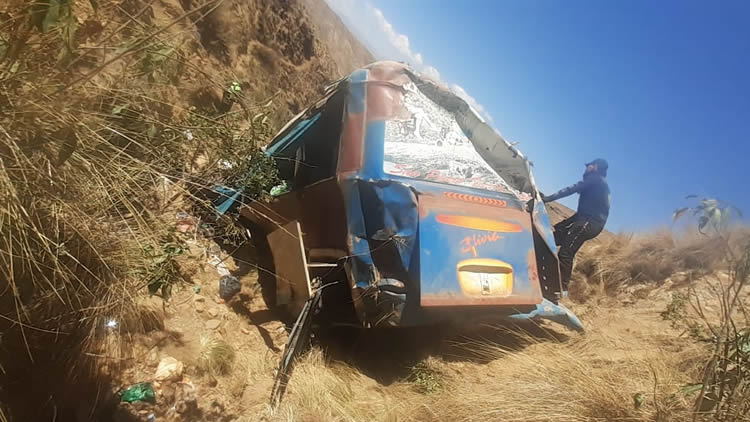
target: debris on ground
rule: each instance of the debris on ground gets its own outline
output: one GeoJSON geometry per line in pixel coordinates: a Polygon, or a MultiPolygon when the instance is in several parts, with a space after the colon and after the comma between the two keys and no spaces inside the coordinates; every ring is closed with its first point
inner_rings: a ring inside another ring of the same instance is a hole
{"type": "Polygon", "coordinates": [[[156,398],[152,383],[148,382],[141,382],[133,385],[122,391],[120,398],[121,402],[131,403],[139,401],[154,403],[156,398]]]}
{"type": "Polygon", "coordinates": [[[274,197],[277,197],[281,195],[290,191],[291,190],[286,181],[282,181],[282,183],[278,185],[273,187],[270,191],[270,195],[274,197]]]}
{"type": "Polygon", "coordinates": [[[196,219],[185,212],[179,212],[176,216],[177,223],[176,224],[176,230],[182,233],[191,233],[195,231],[196,225],[196,219]]]}
{"type": "Polygon", "coordinates": [[[160,361],[153,379],[160,381],[175,381],[181,379],[184,367],[183,363],[172,357],[168,356],[160,361]]]}
{"type": "Polygon", "coordinates": [[[223,300],[228,301],[235,295],[240,292],[241,288],[241,284],[238,278],[234,276],[229,275],[227,276],[222,276],[219,281],[219,295],[223,300]]]}
{"type": "Polygon", "coordinates": [[[224,262],[220,257],[216,255],[212,255],[209,260],[209,264],[214,267],[215,267],[217,271],[220,276],[227,276],[231,275],[229,270],[224,263],[224,262]]]}

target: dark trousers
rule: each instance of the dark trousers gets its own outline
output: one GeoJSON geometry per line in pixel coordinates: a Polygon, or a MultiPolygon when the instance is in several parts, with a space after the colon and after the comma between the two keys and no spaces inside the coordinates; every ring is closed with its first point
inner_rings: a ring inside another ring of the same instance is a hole
{"type": "Polygon", "coordinates": [[[573,216],[555,225],[554,235],[556,243],[560,248],[558,253],[558,257],[560,266],[563,290],[568,290],[568,285],[571,277],[575,256],[585,241],[595,238],[603,229],[604,225],[600,220],[583,215],[575,214],[573,216]]]}

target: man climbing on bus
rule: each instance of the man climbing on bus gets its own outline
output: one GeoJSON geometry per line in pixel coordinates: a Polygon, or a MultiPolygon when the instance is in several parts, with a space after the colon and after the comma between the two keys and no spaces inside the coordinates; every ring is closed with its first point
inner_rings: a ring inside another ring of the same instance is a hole
{"type": "Polygon", "coordinates": [[[575,255],[581,247],[585,241],[593,239],[603,230],[609,214],[610,204],[610,190],[606,179],[608,167],[607,161],[603,159],[598,159],[586,164],[586,170],[581,181],[552,195],[541,197],[545,203],[557,200],[578,193],[579,199],[577,213],[555,225],[554,230],[555,243],[560,247],[558,254],[560,265],[563,291],[567,291],[572,272],[575,255]]]}

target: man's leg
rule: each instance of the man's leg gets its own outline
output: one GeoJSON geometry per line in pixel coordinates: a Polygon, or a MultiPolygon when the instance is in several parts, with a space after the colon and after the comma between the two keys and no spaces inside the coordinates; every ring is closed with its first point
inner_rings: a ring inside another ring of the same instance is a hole
{"type": "Polygon", "coordinates": [[[556,245],[560,246],[564,243],[567,236],[567,233],[572,224],[575,222],[577,216],[574,213],[574,215],[554,225],[554,230],[553,232],[555,240],[556,245]]]}
{"type": "MultiPolygon", "coordinates": [[[[565,225],[560,227],[559,242],[560,249],[558,253],[558,257],[560,265],[562,286],[563,290],[567,291],[572,273],[575,255],[585,241],[591,238],[589,231],[592,229],[591,224],[587,219],[580,218],[569,222],[565,225]]],[[[558,236],[556,231],[556,241],[558,236]]]]}

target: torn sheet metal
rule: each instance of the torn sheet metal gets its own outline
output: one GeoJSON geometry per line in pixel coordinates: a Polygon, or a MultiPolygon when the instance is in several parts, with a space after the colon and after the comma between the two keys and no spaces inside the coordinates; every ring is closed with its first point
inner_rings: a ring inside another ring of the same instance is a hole
{"type": "Polygon", "coordinates": [[[549,240],[544,210],[536,210],[533,217],[524,206],[537,194],[526,158],[489,126],[460,98],[442,86],[418,77],[400,63],[380,62],[353,73],[347,82],[349,93],[344,114],[338,163],[339,182],[345,199],[351,258],[347,265],[360,317],[372,322],[371,314],[378,314],[378,299],[387,291],[416,295],[418,307],[446,307],[488,305],[536,305],[542,301],[535,251],[533,225],[549,240]]]}
{"type": "Polygon", "coordinates": [[[351,254],[348,264],[350,276],[354,281],[355,307],[363,320],[374,322],[384,319],[396,325],[405,304],[407,274],[415,248],[418,222],[416,197],[409,187],[401,183],[388,181],[369,181],[353,178],[343,182],[342,189],[344,194],[349,231],[348,244],[351,254]],[[381,301],[388,301],[390,305],[386,306],[381,301]]]}

